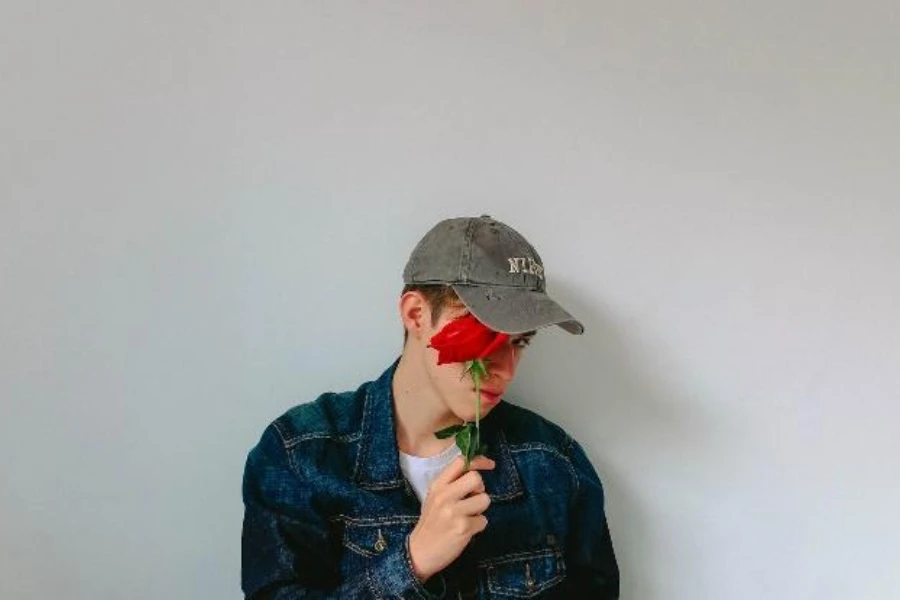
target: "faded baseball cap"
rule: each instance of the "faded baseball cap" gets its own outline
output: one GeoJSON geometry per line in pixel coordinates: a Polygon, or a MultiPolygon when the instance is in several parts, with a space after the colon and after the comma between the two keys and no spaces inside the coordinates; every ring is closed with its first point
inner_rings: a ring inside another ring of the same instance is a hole
{"type": "Polygon", "coordinates": [[[545,269],[538,253],[526,239],[511,227],[487,215],[476,217],[460,217],[443,220],[426,233],[411,253],[403,272],[404,284],[449,284],[472,314],[480,321],[496,331],[509,334],[519,334],[555,324],[573,334],[583,334],[584,326],[546,293],[545,269]]]}

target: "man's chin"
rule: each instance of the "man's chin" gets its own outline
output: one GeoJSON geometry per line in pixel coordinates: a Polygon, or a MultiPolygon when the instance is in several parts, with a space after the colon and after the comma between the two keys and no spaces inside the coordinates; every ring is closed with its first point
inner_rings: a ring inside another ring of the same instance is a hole
{"type": "MultiPolygon", "coordinates": [[[[483,419],[489,414],[493,411],[500,402],[499,401],[495,403],[490,403],[483,402],[480,413],[480,418],[483,419]]],[[[466,413],[462,414],[457,413],[461,420],[468,422],[475,422],[475,413],[473,408],[471,411],[466,413]]]]}

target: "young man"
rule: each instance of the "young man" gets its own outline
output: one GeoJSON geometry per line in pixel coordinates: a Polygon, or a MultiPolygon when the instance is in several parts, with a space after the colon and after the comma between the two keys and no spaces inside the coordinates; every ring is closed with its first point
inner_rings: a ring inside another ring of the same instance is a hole
{"type": "Polygon", "coordinates": [[[297,406],[271,423],[248,458],[244,477],[243,588],[248,600],[318,598],[619,598],[619,575],[605,516],[602,485],[580,445],[556,425],[534,413],[501,400],[535,331],[552,324],[579,335],[584,327],[546,294],[543,265],[535,249],[511,227],[488,217],[448,219],[437,224],[416,246],[404,271],[405,286],[398,305],[406,336],[402,355],[377,380],[364,383],[354,392],[324,394],[313,402],[297,406]],[[465,315],[487,331],[506,333],[485,358],[490,372],[480,385],[480,440],[486,444],[485,455],[476,457],[467,468],[453,439],[438,439],[436,430],[476,420],[476,388],[462,361],[438,364],[438,351],[431,345],[434,336],[465,315]]]}

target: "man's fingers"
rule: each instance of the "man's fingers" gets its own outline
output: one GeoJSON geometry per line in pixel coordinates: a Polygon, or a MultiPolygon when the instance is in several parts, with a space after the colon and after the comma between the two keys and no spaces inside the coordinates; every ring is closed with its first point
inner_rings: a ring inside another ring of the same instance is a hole
{"type": "Polygon", "coordinates": [[[477,515],[470,518],[469,523],[469,530],[472,535],[479,533],[485,529],[488,523],[487,518],[482,515],[477,515]]]}
{"type": "MultiPolygon", "coordinates": [[[[435,484],[442,485],[447,485],[453,482],[459,478],[465,473],[464,466],[464,457],[458,456],[442,471],[434,481],[435,484]]],[[[495,461],[483,456],[478,456],[473,459],[470,464],[470,470],[489,470],[495,468],[495,461]]]]}
{"type": "Polygon", "coordinates": [[[474,492],[478,492],[484,485],[481,475],[478,471],[469,471],[447,486],[445,493],[446,497],[453,499],[461,499],[474,492]]]}
{"type": "Polygon", "coordinates": [[[433,483],[437,485],[443,485],[444,486],[457,479],[464,471],[464,460],[462,456],[457,456],[454,460],[450,462],[440,474],[434,479],[433,483]]]}
{"type": "Polygon", "coordinates": [[[480,493],[461,500],[457,505],[457,509],[464,515],[471,516],[479,515],[489,508],[491,502],[489,496],[484,493],[480,493]]]}
{"type": "Polygon", "coordinates": [[[491,459],[481,455],[475,457],[470,464],[470,468],[476,470],[490,470],[494,469],[496,465],[495,461],[491,459]]]}

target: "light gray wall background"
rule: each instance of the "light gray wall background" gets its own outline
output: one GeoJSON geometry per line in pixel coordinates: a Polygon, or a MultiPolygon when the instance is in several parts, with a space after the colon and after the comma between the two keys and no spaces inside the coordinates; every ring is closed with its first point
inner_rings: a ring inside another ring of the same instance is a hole
{"type": "Polygon", "coordinates": [[[562,424],[584,443],[607,485],[609,518],[622,569],[624,598],[641,600],[888,599],[900,597],[900,447],[896,434],[900,412],[900,206],[900,108],[898,14],[893,2],[246,2],[162,1],[141,2],[3,2],[0,16],[0,597],[21,600],[53,598],[238,598],[242,461],[266,424],[288,407],[327,390],[345,390],[380,373],[401,348],[396,305],[402,265],[416,240],[439,218],[487,212],[524,232],[543,254],[552,291],[588,326],[583,339],[555,330],[542,333],[523,364],[513,397],[562,424]]]}

